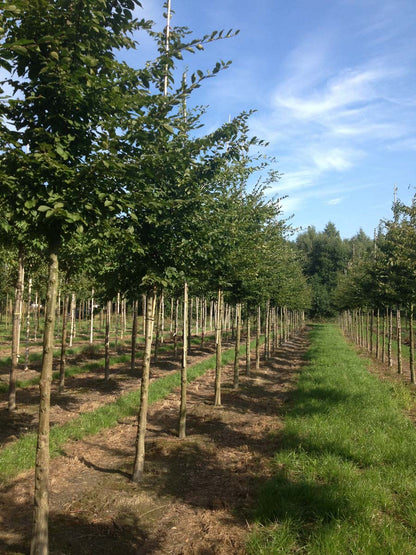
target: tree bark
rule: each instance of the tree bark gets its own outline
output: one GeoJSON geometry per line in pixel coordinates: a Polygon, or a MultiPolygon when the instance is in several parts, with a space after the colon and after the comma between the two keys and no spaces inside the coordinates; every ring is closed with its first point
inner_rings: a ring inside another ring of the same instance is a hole
{"type": "Polygon", "coordinates": [[[49,257],[48,283],[43,346],[43,355],[40,382],[39,423],[36,453],[35,474],[34,509],[33,520],[33,531],[30,555],[48,555],[48,524],[49,502],[49,433],[50,399],[53,357],[53,337],[56,313],[56,300],[58,276],[58,257],[56,248],[51,248],[49,257]]]}
{"type": "Polygon", "coordinates": [[[251,368],[250,347],[250,318],[248,310],[248,306],[247,308],[247,312],[246,329],[246,370],[245,372],[248,377],[250,374],[251,368]]]}
{"type": "Polygon", "coordinates": [[[65,295],[64,299],[64,303],[62,319],[62,327],[61,344],[60,363],[59,386],[59,393],[64,392],[65,382],[66,353],[67,333],[68,307],[69,303],[69,296],[65,295]]]}
{"type": "Polygon", "coordinates": [[[257,372],[260,368],[260,346],[261,324],[261,309],[260,304],[257,309],[256,333],[256,351],[255,368],[257,372]]]}
{"type": "Polygon", "coordinates": [[[183,336],[184,339],[182,349],[181,379],[181,393],[180,400],[179,423],[179,428],[178,435],[180,439],[184,439],[186,436],[186,409],[187,387],[187,355],[188,351],[187,340],[187,335],[186,331],[188,327],[187,317],[188,319],[188,285],[185,281],[184,288],[183,315],[184,315],[183,322],[183,327],[184,331],[183,336]]]}
{"type": "Polygon", "coordinates": [[[222,296],[222,290],[218,289],[218,295],[216,317],[216,362],[215,385],[215,393],[214,406],[221,406],[221,381],[222,359],[222,313],[223,309],[222,296]]]}
{"type": "Polygon", "coordinates": [[[148,399],[150,376],[150,368],[153,332],[156,301],[156,291],[153,290],[146,295],[145,341],[145,346],[142,371],[141,388],[141,397],[138,418],[138,427],[136,441],[136,452],[132,477],[132,481],[136,483],[140,482],[143,476],[145,456],[145,440],[147,421],[148,399]]]}
{"type": "Polygon", "coordinates": [[[138,301],[134,299],[133,304],[133,319],[132,324],[131,347],[131,370],[133,374],[135,371],[136,349],[137,341],[138,314],[138,301]]]}
{"type": "Polygon", "coordinates": [[[31,304],[32,278],[30,278],[28,282],[28,297],[26,311],[26,338],[25,361],[25,366],[24,371],[28,370],[29,358],[30,336],[30,324],[31,304]]]}
{"type": "Polygon", "coordinates": [[[111,321],[112,301],[108,301],[107,304],[106,318],[105,337],[105,380],[108,381],[110,377],[110,327],[111,321]]]}
{"type": "Polygon", "coordinates": [[[397,332],[397,356],[398,370],[398,374],[402,374],[402,342],[401,321],[401,312],[399,306],[397,306],[396,318],[397,332]]]}
{"type": "Polygon", "coordinates": [[[393,326],[393,311],[390,307],[389,312],[389,319],[388,340],[388,367],[392,367],[393,363],[392,354],[392,346],[393,326]]]}
{"type": "Polygon", "coordinates": [[[8,405],[8,410],[12,411],[16,410],[16,374],[18,366],[21,322],[22,302],[23,298],[24,278],[23,251],[20,248],[18,259],[18,274],[15,292],[15,299],[13,311],[12,342],[12,351],[11,364],[9,378],[8,405]]]}
{"type": "Polygon", "coordinates": [[[413,304],[410,304],[409,319],[409,364],[411,383],[415,383],[414,360],[414,318],[413,320],[414,314],[414,308],[413,304]]]}
{"type": "Polygon", "coordinates": [[[241,305],[239,302],[236,306],[236,334],[235,347],[234,368],[233,385],[233,389],[238,389],[239,383],[239,356],[241,336],[241,305]]]}

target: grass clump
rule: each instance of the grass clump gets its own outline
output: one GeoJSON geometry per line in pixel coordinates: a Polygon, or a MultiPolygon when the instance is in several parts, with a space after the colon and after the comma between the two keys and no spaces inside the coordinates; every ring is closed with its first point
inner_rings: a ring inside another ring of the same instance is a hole
{"type": "Polygon", "coordinates": [[[402,412],[403,400],[400,395],[392,395],[390,384],[382,383],[368,372],[366,364],[344,340],[336,328],[330,325],[314,326],[311,336],[312,344],[308,354],[309,363],[302,374],[281,434],[281,448],[274,458],[274,475],[261,490],[255,514],[257,525],[248,543],[248,553],[262,554],[303,552],[308,554],[387,553],[391,554],[416,553],[415,541],[416,527],[416,486],[414,475],[416,464],[416,430],[402,412]]]}

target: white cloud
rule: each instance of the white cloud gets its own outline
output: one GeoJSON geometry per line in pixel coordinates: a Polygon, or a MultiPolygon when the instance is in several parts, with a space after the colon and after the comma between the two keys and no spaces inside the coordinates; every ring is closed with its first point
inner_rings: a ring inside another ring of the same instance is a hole
{"type": "Polygon", "coordinates": [[[336,205],[340,204],[343,200],[343,197],[339,197],[337,198],[330,199],[327,203],[329,205],[336,205]]]}

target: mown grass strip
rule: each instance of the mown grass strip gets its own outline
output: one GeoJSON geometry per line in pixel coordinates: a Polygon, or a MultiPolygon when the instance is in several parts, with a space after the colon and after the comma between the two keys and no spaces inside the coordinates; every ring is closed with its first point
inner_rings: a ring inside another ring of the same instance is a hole
{"type": "MultiPolygon", "coordinates": [[[[79,440],[87,436],[95,434],[101,430],[115,426],[121,418],[136,415],[140,402],[140,388],[136,390],[120,396],[117,401],[102,406],[94,411],[83,413],[64,425],[53,427],[50,432],[50,452],[52,457],[61,454],[63,445],[69,440],[79,440]]],[[[36,433],[28,433],[2,450],[0,456],[0,483],[11,479],[19,473],[34,466],[35,460],[36,433]]],[[[180,371],[175,371],[150,383],[149,392],[149,405],[165,397],[180,385],[180,371]]],[[[190,383],[210,369],[215,367],[215,355],[212,355],[201,362],[188,367],[188,382],[190,383]]],[[[222,358],[223,364],[227,364],[233,360],[234,354],[234,347],[224,352],[222,358]]],[[[245,345],[241,345],[240,354],[244,353],[245,345]]],[[[256,345],[254,340],[252,346],[256,345]]]]}
{"type": "Polygon", "coordinates": [[[255,518],[259,525],[249,539],[248,550],[251,554],[306,553],[313,555],[362,553],[369,554],[399,554],[416,552],[416,482],[415,478],[416,458],[416,431],[414,425],[404,416],[399,403],[391,393],[390,385],[381,382],[367,371],[367,362],[359,358],[352,347],[348,346],[337,329],[330,325],[316,325],[311,333],[312,345],[308,354],[309,363],[302,373],[285,420],[285,428],[280,434],[281,448],[274,458],[274,477],[265,484],[260,493],[255,518]]]}

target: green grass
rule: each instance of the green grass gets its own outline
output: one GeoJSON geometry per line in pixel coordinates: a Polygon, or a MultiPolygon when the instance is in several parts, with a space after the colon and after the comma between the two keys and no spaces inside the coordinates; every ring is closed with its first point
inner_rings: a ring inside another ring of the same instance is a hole
{"type": "MultiPolygon", "coordinates": [[[[104,405],[93,411],[81,414],[77,417],[64,425],[53,427],[50,432],[50,452],[52,457],[61,454],[64,444],[70,440],[78,440],[97,433],[101,430],[117,425],[120,419],[129,416],[136,415],[140,402],[140,388],[136,390],[120,396],[117,401],[104,405]]],[[[36,433],[28,433],[2,450],[0,454],[0,483],[9,480],[21,472],[34,466],[35,461],[36,433]]],[[[176,371],[150,383],[149,391],[149,405],[163,398],[180,385],[180,371],[176,371]]],[[[189,366],[187,374],[190,383],[211,368],[215,368],[215,354],[199,363],[189,366]]],[[[229,364],[234,358],[234,349],[232,348],[223,352],[222,358],[223,364],[229,364]]],[[[245,345],[241,345],[240,353],[244,353],[245,345]]]]}
{"type": "Polygon", "coordinates": [[[415,478],[416,458],[416,429],[402,412],[403,400],[401,395],[392,395],[392,386],[381,382],[367,371],[366,364],[345,341],[335,327],[330,325],[316,325],[311,334],[312,345],[308,354],[308,364],[302,373],[281,434],[281,447],[273,461],[274,475],[261,489],[254,518],[258,524],[248,542],[248,552],[254,554],[294,553],[323,554],[405,554],[416,553],[416,482],[415,478]]]}

